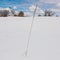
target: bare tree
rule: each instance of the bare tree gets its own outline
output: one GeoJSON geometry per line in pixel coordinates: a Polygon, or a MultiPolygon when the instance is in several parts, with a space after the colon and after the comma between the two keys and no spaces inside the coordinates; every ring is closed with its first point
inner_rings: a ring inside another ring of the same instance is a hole
{"type": "Polygon", "coordinates": [[[54,14],[55,13],[49,10],[45,10],[45,15],[43,16],[53,16],[54,14]]]}

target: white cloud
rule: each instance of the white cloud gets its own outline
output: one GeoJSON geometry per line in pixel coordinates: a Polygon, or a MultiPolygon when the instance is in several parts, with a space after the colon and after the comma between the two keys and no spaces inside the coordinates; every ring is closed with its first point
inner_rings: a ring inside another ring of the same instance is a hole
{"type": "Polygon", "coordinates": [[[51,9],[51,11],[58,13],[60,13],[60,9],[58,9],[54,8],[56,9],[51,9]]]}
{"type": "Polygon", "coordinates": [[[13,9],[17,9],[16,5],[15,7],[14,5],[13,9]]]}
{"type": "Polygon", "coordinates": [[[10,10],[8,11],[12,10],[9,8],[5,8],[5,10],[10,10]]]}
{"type": "Polygon", "coordinates": [[[0,7],[0,10],[4,10],[4,8],[0,7]]]}
{"type": "MultiPolygon", "coordinates": [[[[29,7],[30,12],[31,11],[34,11],[36,7],[37,6],[33,5],[29,7]]],[[[37,8],[36,13],[44,13],[44,11],[38,7],[37,8]]]]}
{"type": "Polygon", "coordinates": [[[6,10],[11,11],[11,9],[9,8],[0,8],[0,10],[6,10]]]}
{"type": "MultiPolygon", "coordinates": [[[[36,7],[37,6],[33,5],[29,7],[30,11],[34,11],[36,7]]],[[[38,10],[41,8],[37,7],[37,11],[38,10]]]]}
{"type": "Polygon", "coordinates": [[[55,5],[57,6],[55,7],[60,8],[60,2],[55,5]]]}
{"type": "Polygon", "coordinates": [[[60,0],[41,0],[41,2],[53,4],[60,2],[60,0]]]}
{"type": "Polygon", "coordinates": [[[24,16],[28,16],[26,17],[31,16],[33,15],[29,12],[24,12],[24,16]]]}
{"type": "Polygon", "coordinates": [[[53,4],[60,2],[60,0],[29,0],[31,1],[27,0],[29,2],[36,3],[34,4],[38,3],[41,4],[42,2],[42,4],[46,3],[53,4]]]}

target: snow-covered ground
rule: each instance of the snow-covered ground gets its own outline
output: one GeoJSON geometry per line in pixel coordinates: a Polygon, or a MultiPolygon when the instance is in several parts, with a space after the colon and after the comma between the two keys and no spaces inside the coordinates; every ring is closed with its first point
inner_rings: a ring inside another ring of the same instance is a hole
{"type": "Polygon", "coordinates": [[[30,41],[28,55],[30,55],[26,57],[23,55],[26,50],[27,40],[28,42],[28,37],[29,33],[32,20],[32,17],[3,17],[5,18],[1,17],[0,18],[0,60],[60,60],[60,17],[35,17],[34,24],[33,22],[33,27],[31,36],[30,41]]]}

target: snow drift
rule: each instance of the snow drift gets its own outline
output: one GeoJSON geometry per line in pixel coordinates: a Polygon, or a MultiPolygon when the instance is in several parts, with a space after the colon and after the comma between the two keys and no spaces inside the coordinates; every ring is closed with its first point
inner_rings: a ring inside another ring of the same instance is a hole
{"type": "Polygon", "coordinates": [[[32,20],[32,17],[4,17],[6,18],[1,17],[0,20],[0,60],[60,60],[60,17],[35,17],[35,18],[34,22],[31,36],[30,40],[28,53],[29,55],[28,57],[24,57],[23,55],[26,49],[27,41],[29,33],[32,20]]]}

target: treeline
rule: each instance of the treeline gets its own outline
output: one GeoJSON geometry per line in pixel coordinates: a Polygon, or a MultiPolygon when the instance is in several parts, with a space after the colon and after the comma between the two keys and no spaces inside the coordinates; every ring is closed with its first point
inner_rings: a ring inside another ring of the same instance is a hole
{"type": "Polygon", "coordinates": [[[11,16],[17,16],[24,17],[24,14],[21,10],[18,14],[18,15],[14,13],[16,12],[13,11],[9,12],[8,10],[4,10],[2,11],[1,9],[0,13],[0,17],[4,17],[11,16]]]}
{"type": "MultiPolygon", "coordinates": [[[[25,16],[23,11],[21,11],[17,14],[16,15],[16,11],[12,9],[8,10],[0,10],[0,17],[2,17],[13,16],[24,17],[25,16]]],[[[54,16],[55,13],[53,11],[49,10],[45,10],[43,16],[49,16],[54,16]]],[[[38,16],[42,16],[41,14],[38,14],[38,16]]],[[[56,16],[58,16],[57,14],[56,16]]]]}

